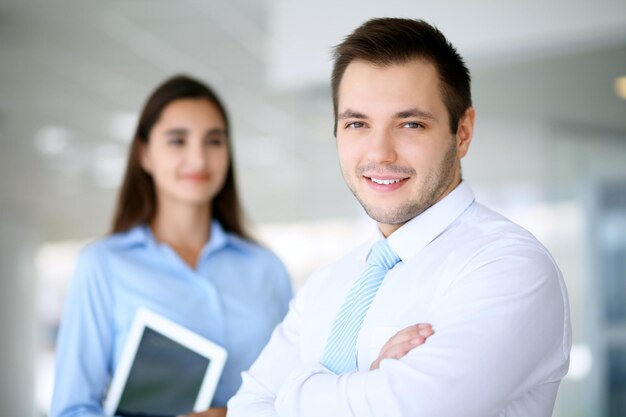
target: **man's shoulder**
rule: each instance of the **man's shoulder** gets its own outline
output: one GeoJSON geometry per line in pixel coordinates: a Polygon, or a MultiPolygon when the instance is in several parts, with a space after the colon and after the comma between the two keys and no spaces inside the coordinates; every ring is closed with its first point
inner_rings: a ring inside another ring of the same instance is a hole
{"type": "Polygon", "coordinates": [[[458,225],[459,232],[466,233],[475,239],[482,238],[499,241],[510,239],[516,241],[521,244],[541,245],[537,238],[529,231],[520,225],[498,212],[479,203],[474,203],[465,216],[462,216],[458,225]]]}
{"type": "Polygon", "coordinates": [[[312,276],[328,274],[348,269],[352,269],[356,266],[357,267],[362,264],[365,259],[368,250],[371,244],[367,243],[363,243],[355,247],[349,249],[345,254],[341,255],[335,259],[320,266],[314,271],[312,276]]]}
{"type": "Polygon", "coordinates": [[[329,286],[342,285],[345,281],[349,281],[353,280],[354,276],[359,274],[363,267],[371,242],[366,242],[348,250],[348,252],[336,259],[318,267],[313,272],[307,280],[305,286],[312,290],[314,289],[319,290],[329,286]]]}
{"type": "Polygon", "coordinates": [[[475,203],[469,212],[461,218],[459,223],[450,229],[445,242],[446,246],[453,243],[455,255],[472,260],[479,263],[490,262],[495,260],[507,262],[513,259],[527,259],[530,267],[538,269],[541,264],[548,268],[557,270],[558,268],[552,256],[548,250],[530,231],[499,213],[479,203],[475,203]]]}

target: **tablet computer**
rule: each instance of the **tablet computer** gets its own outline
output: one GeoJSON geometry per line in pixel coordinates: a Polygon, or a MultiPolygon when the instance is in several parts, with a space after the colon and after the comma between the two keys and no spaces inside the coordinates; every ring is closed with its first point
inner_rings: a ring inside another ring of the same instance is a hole
{"type": "Polygon", "coordinates": [[[174,416],[208,409],[213,397],[227,357],[226,350],[220,346],[159,314],[145,308],[139,308],[135,317],[116,370],[115,371],[104,404],[104,413],[109,416],[174,416]]]}

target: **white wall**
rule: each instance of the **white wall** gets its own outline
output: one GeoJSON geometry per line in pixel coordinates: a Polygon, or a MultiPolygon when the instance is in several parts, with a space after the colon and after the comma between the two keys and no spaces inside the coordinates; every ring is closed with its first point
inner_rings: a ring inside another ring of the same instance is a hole
{"type": "Polygon", "coordinates": [[[0,388],[0,416],[22,416],[27,417],[35,415],[34,396],[34,363],[36,344],[36,327],[34,302],[36,290],[33,263],[36,246],[36,234],[28,223],[24,223],[22,214],[15,212],[9,212],[5,210],[0,218],[0,388]]]}

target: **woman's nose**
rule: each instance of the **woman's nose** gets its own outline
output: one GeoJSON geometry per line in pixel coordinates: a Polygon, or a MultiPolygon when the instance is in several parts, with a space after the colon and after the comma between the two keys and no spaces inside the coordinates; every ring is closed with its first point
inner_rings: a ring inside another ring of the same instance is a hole
{"type": "Polygon", "coordinates": [[[193,141],[191,145],[187,150],[187,158],[188,162],[193,168],[198,169],[202,169],[206,168],[208,159],[207,150],[203,145],[203,141],[193,141]]]}

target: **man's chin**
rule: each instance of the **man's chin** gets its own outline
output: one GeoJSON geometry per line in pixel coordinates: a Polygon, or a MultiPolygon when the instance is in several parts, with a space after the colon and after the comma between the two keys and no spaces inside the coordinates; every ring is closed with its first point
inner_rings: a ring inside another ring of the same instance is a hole
{"type": "Polygon", "coordinates": [[[419,214],[419,210],[408,210],[405,208],[396,208],[380,209],[368,207],[364,205],[364,208],[369,217],[379,223],[389,225],[401,225],[407,222],[419,214]]]}

